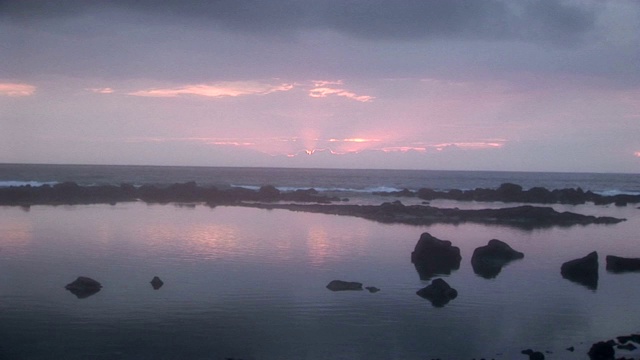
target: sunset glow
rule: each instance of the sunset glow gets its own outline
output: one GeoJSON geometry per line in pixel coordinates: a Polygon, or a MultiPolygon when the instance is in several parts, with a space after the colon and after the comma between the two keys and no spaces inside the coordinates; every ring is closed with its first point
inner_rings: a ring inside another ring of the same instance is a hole
{"type": "Polygon", "coordinates": [[[283,167],[334,167],[583,172],[639,172],[640,134],[640,76],[637,51],[640,40],[640,3],[633,1],[413,1],[379,2],[374,6],[364,1],[334,3],[304,0],[294,2],[264,1],[245,7],[234,1],[167,2],[160,6],[126,0],[115,2],[52,2],[14,1],[2,10],[0,41],[7,46],[0,53],[0,162],[283,167]]]}
{"type": "Polygon", "coordinates": [[[235,97],[245,95],[266,95],[274,92],[287,91],[293,89],[293,84],[278,84],[274,85],[256,82],[223,82],[225,83],[188,85],[182,87],[170,88],[159,88],[135,91],[127,94],[134,96],[151,97],[176,97],[186,95],[191,95],[207,97],[235,97]]]}
{"type": "Polygon", "coordinates": [[[415,151],[416,152],[426,152],[430,150],[442,151],[448,148],[456,148],[469,151],[473,150],[498,149],[504,147],[504,140],[500,142],[469,142],[430,144],[422,143],[400,144],[396,140],[370,139],[365,138],[325,139],[315,138],[304,140],[297,137],[287,138],[278,137],[252,138],[227,138],[205,137],[185,137],[181,138],[175,137],[147,137],[143,138],[129,138],[128,142],[147,142],[164,143],[179,142],[203,144],[213,146],[245,148],[273,156],[295,157],[302,154],[311,155],[321,152],[333,155],[341,155],[359,153],[365,151],[377,151],[386,153],[415,151]],[[305,147],[304,144],[316,144],[312,147],[305,147]]]}
{"type": "Polygon", "coordinates": [[[36,90],[36,87],[32,85],[21,83],[0,83],[0,96],[5,95],[3,96],[17,97],[30,96],[34,94],[36,90]]]}
{"type": "Polygon", "coordinates": [[[111,94],[115,92],[112,88],[106,87],[104,88],[92,88],[86,89],[89,91],[100,94],[111,94]]]}

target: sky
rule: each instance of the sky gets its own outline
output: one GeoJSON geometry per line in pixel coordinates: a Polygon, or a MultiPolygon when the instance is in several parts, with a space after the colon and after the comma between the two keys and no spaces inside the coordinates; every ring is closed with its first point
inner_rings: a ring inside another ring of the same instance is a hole
{"type": "Polygon", "coordinates": [[[268,1],[212,0],[153,1],[149,0],[64,0],[58,1],[0,0],[0,163],[102,164],[466,170],[601,172],[640,173],[640,0],[562,0],[272,0],[268,1]]]}

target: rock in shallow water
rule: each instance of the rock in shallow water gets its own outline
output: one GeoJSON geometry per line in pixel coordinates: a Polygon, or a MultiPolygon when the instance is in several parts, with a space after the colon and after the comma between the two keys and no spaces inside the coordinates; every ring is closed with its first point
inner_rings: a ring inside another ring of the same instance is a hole
{"type": "Polygon", "coordinates": [[[80,276],[74,281],[64,287],[79,298],[85,298],[95,294],[101,290],[102,286],[99,282],[93,279],[88,277],[80,276]]]}
{"type": "Polygon", "coordinates": [[[163,285],[164,284],[162,280],[157,276],[155,276],[150,282],[154,290],[156,290],[160,289],[163,285]]]}
{"type": "Polygon", "coordinates": [[[434,307],[441,307],[447,304],[451,300],[456,298],[458,294],[457,290],[453,289],[445,280],[439,278],[433,280],[430,285],[423,288],[416,292],[416,294],[430,301],[434,307]]]}
{"type": "Polygon", "coordinates": [[[529,360],[544,360],[545,358],[544,354],[542,352],[531,350],[533,349],[525,349],[527,350],[522,350],[521,353],[529,356],[529,360]]]}
{"type": "Polygon", "coordinates": [[[514,260],[523,258],[524,254],[513,249],[506,243],[496,239],[491,239],[486,246],[476,248],[472,256],[471,262],[473,269],[476,274],[486,278],[495,278],[501,271],[505,265],[514,260]]]}
{"type": "Polygon", "coordinates": [[[627,258],[610,255],[606,256],[606,270],[610,272],[616,273],[633,272],[640,272],[640,258],[627,258]]]}
{"type": "Polygon", "coordinates": [[[428,280],[435,275],[442,275],[449,274],[454,270],[459,269],[461,260],[460,249],[452,245],[451,241],[439,239],[426,232],[421,234],[420,238],[411,254],[411,260],[419,274],[421,280],[428,280]]]}
{"type": "Polygon", "coordinates": [[[564,278],[588,287],[589,289],[596,290],[598,283],[598,255],[595,251],[582,258],[576,259],[563,263],[561,267],[561,274],[564,278]]]}
{"type": "Polygon", "coordinates": [[[339,280],[333,280],[326,286],[328,290],[335,291],[341,291],[354,290],[358,291],[359,290],[363,290],[362,283],[356,282],[351,282],[339,280]]]}

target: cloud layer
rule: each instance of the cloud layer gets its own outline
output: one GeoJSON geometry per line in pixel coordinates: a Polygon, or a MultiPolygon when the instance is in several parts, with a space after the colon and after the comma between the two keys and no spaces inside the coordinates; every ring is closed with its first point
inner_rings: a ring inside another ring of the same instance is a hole
{"type": "Polygon", "coordinates": [[[0,162],[100,162],[208,165],[398,167],[422,168],[637,172],[640,146],[640,46],[640,2],[629,0],[498,0],[476,1],[450,0],[379,0],[167,1],[135,0],[53,2],[26,0],[0,3],[0,162]]]}

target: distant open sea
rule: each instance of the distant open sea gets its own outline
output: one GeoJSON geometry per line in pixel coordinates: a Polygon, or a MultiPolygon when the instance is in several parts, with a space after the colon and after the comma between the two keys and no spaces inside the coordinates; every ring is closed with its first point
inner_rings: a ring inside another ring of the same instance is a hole
{"type": "MultiPolygon", "coordinates": [[[[544,352],[547,359],[585,360],[592,343],[640,332],[640,272],[616,273],[606,270],[606,255],[640,258],[640,209],[636,203],[625,206],[585,204],[575,205],[551,204],[556,210],[628,219],[620,223],[546,227],[530,229],[493,224],[466,223],[419,225],[381,223],[354,217],[234,206],[197,204],[160,204],[135,201],[110,204],[0,206],[0,360],[193,360],[417,360],[524,359],[524,348],[544,352]],[[443,307],[436,307],[415,293],[429,284],[411,262],[411,254],[423,231],[459,247],[462,258],[459,269],[438,276],[457,290],[458,296],[443,307]],[[493,279],[477,275],[470,261],[474,250],[497,238],[524,254],[524,258],[508,264],[493,279]],[[588,287],[561,277],[561,264],[595,251],[598,255],[598,286],[588,287]],[[81,299],[64,288],[79,276],[88,276],[103,284],[101,291],[81,299]],[[329,291],[325,286],[332,280],[356,281],[382,290],[374,294],[367,291],[329,291]],[[149,284],[155,275],[165,283],[157,291],[149,284]]],[[[640,174],[569,173],[190,167],[0,164],[0,187],[75,182],[81,185],[155,184],[159,186],[194,181],[202,186],[255,188],[270,184],[282,190],[307,189],[344,194],[350,203],[391,201],[389,196],[376,195],[371,192],[426,188],[437,190],[495,188],[508,181],[529,188],[539,186],[550,189],[579,188],[603,194],[640,194],[640,174]]],[[[513,204],[433,200],[431,206],[476,208],[517,206],[513,204]]],[[[640,350],[616,350],[616,357],[640,358],[640,350]]]]}
{"type": "Polygon", "coordinates": [[[201,186],[213,186],[224,187],[235,186],[251,188],[257,188],[264,185],[272,185],[284,191],[289,190],[314,188],[319,191],[368,192],[398,191],[403,189],[416,190],[423,188],[438,190],[488,188],[496,188],[506,182],[520,184],[524,189],[539,186],[551,189],[580,188],[604,195],[629,194],[640,194],[640,174],[579,173],[467,171],[401,170],[323,169],[218,167],[138,166],[102,165],[43,165],[21,164],[0,164],[0,187],[26,185],[54,184],[59,182],[72,181],[82,185],[118,185],[122,183],[137,185],[151,184],[162,185],[194,181],[201,186]]]}

